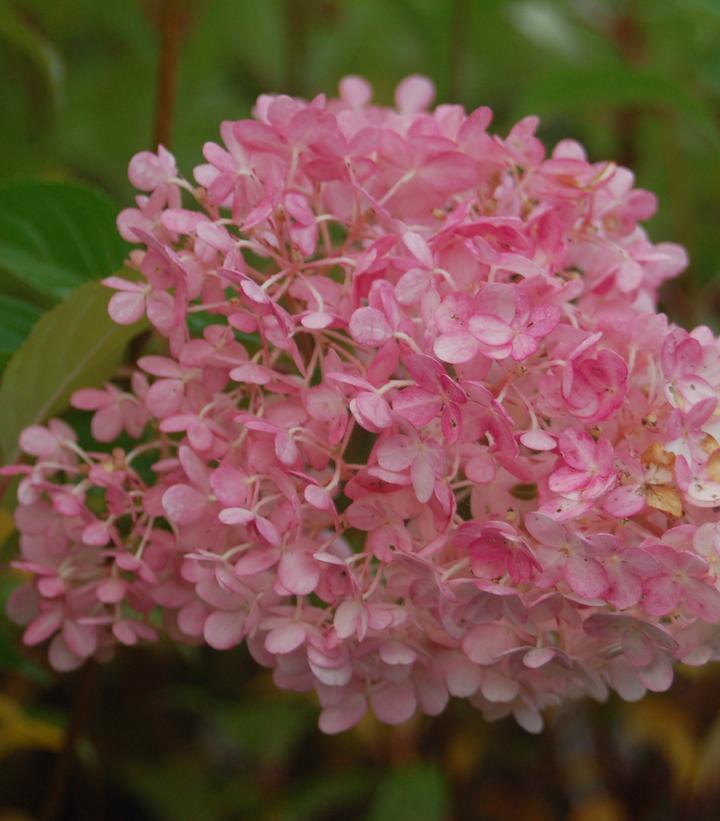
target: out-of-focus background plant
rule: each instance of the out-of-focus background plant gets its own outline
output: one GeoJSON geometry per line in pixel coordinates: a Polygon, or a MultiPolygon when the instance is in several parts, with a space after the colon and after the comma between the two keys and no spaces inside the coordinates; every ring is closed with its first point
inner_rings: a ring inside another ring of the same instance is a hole
{"type": "MultiPolygon", "coordinates": [[[[439,100],[493,107],[497,132],[527,113],[540,114],[546,144],[571,135],[586,144],[592,159],[611,158],[634,169],[639,184],[659,194],[661,209],[649,227],[653,238],[681,242],[691,251],[691,271],[663,292],[663,308],[682,324],[720,324],[720,7],[716,0],[330,0],[131,0],[119,4],[89,0],[0,0],[0,370],[43,312],[84,280],[101,278],[121,263],[126,248],[114,235],[113,214],[131,198],[125,167],[132,154],[161,140],[170,146],[186,173],[199,161],[202,142],[216,138],[219,121],[246,117],[258,93],[276,91],[304,95],[333,91],[344,73],[365,74],[381,102],[389,102],[396,82],[411,71],[428,74],[437,84],[439,100]]],[[[0,819],[146,819],[150,821],[265,819],[304,821],[344,818],[393,819],[570,819],[580,820],[720,818],[720,671],[680,671],[673,690],[636,704],[575,704],[551,716],[546,734],[531,738],[509,721],[487,726],[467,705],[453,705],[444,717],[388,729],[368,720],[343,737],[321,737],[311,701],[279,692],[243,653],[167,647],[122,652],[111,664],[56,678],[32,653],[18,650],[18,630],[0,620],[0,819]]],[[[15,549],[11,491],[0,507],[3,568],[15,549]]],[[[17,410],[7,383],[0,391],[0,443],[8,444],[17,410]]],[[[18,581],[13,571],[3,570],[0,587],[4,599],[18,581]]]]}

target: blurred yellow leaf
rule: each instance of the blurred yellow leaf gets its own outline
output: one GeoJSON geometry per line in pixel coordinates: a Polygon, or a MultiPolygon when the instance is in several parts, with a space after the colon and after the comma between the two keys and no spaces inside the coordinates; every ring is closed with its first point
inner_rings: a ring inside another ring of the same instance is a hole
{"type": "Polygon", "coordinates": [[[676,675],[690,681],[699,681],[709,676],[717,675],[717,671],[711,666],[693,666],[685,664],[678,664],[675,668],[676,675]]]}
{"type": "Polygon", "coordinates": [[[720,787],[720,715],[718,715],[712,724],[702,743],[698,752],[697,764],[694,771],[694,791],[698,793],[713,792],[720,787]]]}
{"type": "Polygon", "coordinates": [[[574,805],[567,821],[624,821],[627,817],[625,810],[620,802],[607,793],[603,792],[586,798],[574,805]]]}
{"type": "Polygon", "coordinates": [[[17,702],[5,695],[0,694],[0,758],[4,757],[18,749],[45,749],[55,751],[61,747],[64,733],[60,728],[48,722],[28,717],[17,702]]]}
{"type": "Polygon", "coordinates": [[[14,524],[12,516],[10,512],[0,507],[0,545],[2,545],[5,541],[14,531],[14,524]]]}
{"type": "Polygon", "coordinates": [[[463,780],[478,772],[486,751],[486,739],[481,735],[461,731],[453,734],[446,747],[444,761],[446,771],[456,779],[463,780]]]}
{"type": "Polygon", "coordinates": [[[627,708],[625,724],[628,737],[637,743],[648,743],[658,748],[670,766],[675,786],[687,784],[692,778],[699,747],[698,741],[693,734],[690,717],[683,707],[672,702],[671,698],[649,697],[644,701],[634,704],[627,708]]]}

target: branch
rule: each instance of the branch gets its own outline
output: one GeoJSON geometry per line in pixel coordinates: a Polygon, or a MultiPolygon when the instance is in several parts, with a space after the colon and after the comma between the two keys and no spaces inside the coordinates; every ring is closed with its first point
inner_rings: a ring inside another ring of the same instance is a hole
{"type": "Polygon", "coordinates": [[[172,128],[176,94],[177,74],[180,42],[185,28],[186,16],[180,0],[159,0],[157,19],[160,41],[153,134],[153,145],[169,147],[171,143],[172,128]]]}

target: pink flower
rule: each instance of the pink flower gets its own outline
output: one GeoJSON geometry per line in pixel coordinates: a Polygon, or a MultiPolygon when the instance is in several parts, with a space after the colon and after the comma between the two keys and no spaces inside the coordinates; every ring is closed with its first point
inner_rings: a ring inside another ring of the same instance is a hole
{"type": "Polygon", "coordinates": [[[612,351],[602,350],[593,358],[578,359],[572,358],[564,368],[562,383],[562,395],[571,413],[586,422],[606,421],[621,405],[625,397],[628,369],[622,358],[612,351]]]}
{"type": "Polygon", "coordinates": [[[678,550],[657,542],[646,548],[647,553],[660,564],[659,572],[645,582],[642,604],[647,613],[656,616],[663,616],[680,607],[703,620],[714,624],[720,622],[720,594],[711,583],[707,582],[707,565],[700,557],[690,552],[678,550]]]}
{"type": "Polygon", "coordinates": [[[124,429],[131,438],[140,438],[149,418],[148,412],[141,400],[147,391],[147,382],[142,374],[136,372],[133,376],[133,394],[123,393],[109,383],[104,390],[92,389],[83,389],[75,392],[71,398],[72,405],[80,410],[96,410],[91,425],[92,434],[99,442],[110,442],[117,438],[124,429]]]}
{"type": "Polygon", "coordinates": [[[461,434],[462,416],[461,406],[467,402],[467,395],[457,382],[451,378],[437,360],[424,354],[411,354],[405,358],[404,363],[410,375],[417,384],[399,391],[393,403],[393,410],[399,415],[413,424],[418,429],[434,420],[440,414],[443,435],[448,443],[454,444],[461,434]]]}
{"type": "Polygon", "coordinates": [[[530,548],[509,525],[502,523],[489,523],[485,528],[480,528],[475,539],[468,545],[473,573],[480,578],[500,579],[507,574],[513,584],[528,583],[537,573],[542,568],[530,548]]]}
{"type": "Polygon", "coordinates": [[[677,329],[655,310],[659,285],[686,265],[686,254],[675,245],[651,243],[639,222],[654,212],[654,197],[635,188],[632,173],[609,162],[590,163],[578,142],[563,139],[546,158],[534,116],[523,119],[504,137],[488,134],[491,112],[444,105],[433,110],[431,81],[415,75],[397,86],[395,109],[374,106],[369,85],[357,76],[343,79],[338,99],[261,95],[251,119],[221,123],[221,143],[206,143],[192,183],[182,177],[169,151],[142,152],[130,162],[129,177],[141,194],[118,218],[118,230],[131,244],[132,279],[110,277],[109,314],[120,325],[148,318],[153,332],[140,359],[122,367],[111,383],[77,390],[71,402],[92,416],[90,444],[59,419],[27,427],[18,441],[29,461],[0,469],[3,476],[20,476],[16,521],[20,554],[13,565],[28,576],[7,603],[28,644],[48,643],[49,662],[60,671],[110,657],[114,648],[160,638],[226,650],[244,643],[280,688],[316,692],[323,732],[343,732],[371,711],[385,724],[443,712],[451,695],[468,699],[489,720],[511,715],[529,732],[541,731],[543,709],[583,695],[604,699],[610,687],[629,700],[670,686],[674,661],[703,664],[720,653],[720,544],[712,512],[720,501],[720,342],[709,328],[677,329]]]}
{"type": "Polygon", "coordinates": [[[418,501],[427,502],[432,496],[437,478],[441,477],[446,464],[441,451],[434,442],[426,442],[421,439],[400,434],[396,434],[382,441],[377,451],[378,464],[386,471],[403,472],[409,469],[410,479],[418,501]]]}
{"type": "Polygon", "coordinates": [[[602,439],[596,442],[586,432],[579,433],[572,429],[567,429],[559,436],[558,447],[562,460],[548,477],[548,487],[553,493],[572,501],[578,501],[586,504],[603,495],[615,484],[616,478],[613,466],[613,448],[609,441],[602,439]]]}
{"type": "Polygon", "coordinates": [[[594,556],[593,546],[585,539],[570,532],[562,525],[539,513],[532,513],[525,517],[525,526],[531,535],[539,544],[538,558],[543,567],[543,572],[538,579],[539,586],[544,587],[552,586],[562,579],[574,593],[585,599],[595,600],[604,596],[608,590],[609,582],[607,572],[603,566],[594,556]]]}

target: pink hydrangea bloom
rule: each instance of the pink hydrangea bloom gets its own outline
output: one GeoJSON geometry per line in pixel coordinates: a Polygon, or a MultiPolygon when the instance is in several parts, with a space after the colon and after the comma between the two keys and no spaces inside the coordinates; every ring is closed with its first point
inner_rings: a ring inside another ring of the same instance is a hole
{"type": "Polygon", "coordinates": [[[339,99],[261,96],[251,119],[221,124],[222,144],[207,143],[193,179],[182,178],[169,151],[143,152],[130,163],[130,179],[142,194],[117,220],[122,235],[138,245],[129,258],[137,279],[110,278],[110,315],[121,324],[147,316],[157,333],[153,348],[110,386],[75,393],[73,406],[94,412],[92,434],[113,448],[85,451],[64,422],[26,429],[19,443],[33,463],[4,469],[21,475],[17,519],[22,553],[16,564],[31,577],[9,600],[28,645],[49,641],[50,663],[61,671],[111,656],[114,645],[154,640],[161,629],[174,640],[226,650],[245,642],[259,663],[273,668],[278,687],[317,693],[324,732],[346,731],[370,710],[383,722],[399,723],[418,711],[436,716],[452,696],[469,699],[489,720],[511,714],[530,732],[542,728],[542,709],[582,695],[603,699],[611,688],[630,700],[671,685],[673,661],[700,664],[720,655],[720,552],[716,512],[720,503],[720,343],[706,327],[687,334],[655,311],[658,286],[686,266],[684,250],[667,243],[654,246],[638,222],[654,213],[654,196],[633,188],[633,174],[609,162],[590,163],[580,145],[566,139],[547,156],[529,116],[503,137],[487,133],[491,112],[444,105],[432,110],[433,85],[423,77],[408,77],[397,89],[395,110],[373,106],[367,82],[353,76],[341,81],[339,99]]]}

